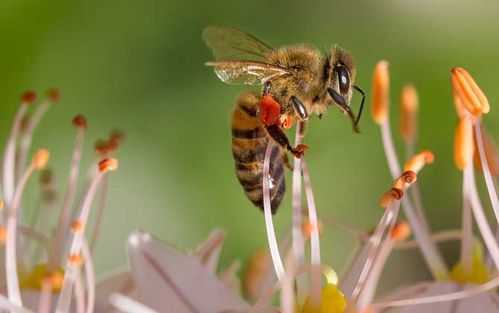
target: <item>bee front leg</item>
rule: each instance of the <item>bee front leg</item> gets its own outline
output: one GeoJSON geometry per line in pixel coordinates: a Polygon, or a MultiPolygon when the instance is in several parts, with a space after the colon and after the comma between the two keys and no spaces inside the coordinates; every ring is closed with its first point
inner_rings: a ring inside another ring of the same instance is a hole
{"type": "Polygon", "coordinates": [[[289,101],[293,109],[297,115],[302,121],[306,121],[307,120],[309,115],[307,110],[305,106],[301,100],[295,96],[291,96],[289,101]]]}
{"type": "Polygon", "coordinates": [[[278,124],[271,125],[265,126],[265,128],[272,139],[280,145],[284,149],[292,153],[295,157],[300,158],[302,157],[304,153],[308,146],[303,144],[300,144],[293,148],[290,143],[286,135],[278,124]]]}

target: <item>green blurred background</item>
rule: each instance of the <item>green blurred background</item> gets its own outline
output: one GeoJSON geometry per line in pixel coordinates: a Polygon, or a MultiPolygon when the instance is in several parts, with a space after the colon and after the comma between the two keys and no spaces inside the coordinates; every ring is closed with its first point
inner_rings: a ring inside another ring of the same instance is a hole
{"type": "MultiPolygon", "coordinates": [[[[494,100],[499,98],[497,83],[499,41],[497,37],[499,2],[495,1],[292,1],[196,1],[188,0],[150,1],[69,1],[3,0],[0,4],[0,70],[1,134],[7,134],[22,90],[33,88],[41,91],[55,85],[62,90],[62,102],[51,109],[34,138],[35,146],[47,146],[52,152],[52,167],[56,170],[58,190],[64,190],[74,133],[69,120],[77,113],[86,114],[90,125],[84,164],[88,166],[93,159],[92,142],[117,127],[125,131],[128,138],[119,154],[120,170],[111,176],[109,205],[105,213],[102,235],[95,256],[98,272],[102,274],[126,263],[124,244],[131,229],[142,228],[183,248],[192,247],[217,226],[226,230],[228,237],[223,256],[224,265],[234,258],[244,259],[256,248],[266,245],[262,214],[248,202],[234,176],[230,145],[229,117],[234,100],[244,87],[224,86],[203,63],[212,57],[201,39],[201,29],[210,24],[233,26],[254,34],[274,46],[306,42],[325,50],[336,44],[348,49],[355,57],[358,68],[358,82],[369,94],[373,66],[380,59],[389,59],[392,79],[392,126],[398,130],[398,99],[401,85],[413,82],[420,93],[420,146],[434,150],[437,157],[435,164],[424,172],[420,180],[428,213],[435,229],[457,227],[460,220],[460,176],[452,162],[453,136],[456,119],[450,94],[449,68],[458,65],[468,68],[491,99],[492,110],[484,122],[495,138],[499,132],[499,114],[494,100]]],[[[314,118],[305,141],[311,146],[307,157],[315,190],[316,201],[321,215],[363,229],[371,229],[382,212],[376,202],[390,182],[378,131],[370,118],[369,109],[361,124],[362,135],[354,135],[346,118],[333,109],[320,121],[314,118]]],[[[353,248],[354,240],[326,223],[323,241],[326,261],[340,270],[353,248]]],[[[291,222],[289,193],[276,218],[281,235],[291,222]]],[[[422,262],[413,255],[397,255],[394,262],[422,269],[422,262]]],[[[392,266],[394,277],[403,267],[392,266]]],[[[397,141],[401,157],[403,149],[397,133],[397,141]]]]}

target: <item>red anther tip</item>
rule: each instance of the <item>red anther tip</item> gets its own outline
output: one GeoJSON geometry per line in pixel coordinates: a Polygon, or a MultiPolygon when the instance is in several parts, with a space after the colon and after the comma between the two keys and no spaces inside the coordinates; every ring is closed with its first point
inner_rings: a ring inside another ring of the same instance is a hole
{"type": "Polygon", "coordinates": [[[55,88],[51,88],[47,90],[46,94],[49,100],[54,103],[58,102],[60,99],[60,94],[59,89],[55,88]]]}
{"type": "Polygon", "coordinates": [[[84,115],[80,114],[78,114],[73,118],[72,122],[75,127],[86,128],[87,128],[87,121],[84,115]]]}
{"type": "Polygon", "coordinates": [[[22,94],[21,99],[22,103],[30,104],[34,102],[36,100],[36,96],[37,97],[35,92],[31,90],[27,91],[26,91],[22,94]]]}

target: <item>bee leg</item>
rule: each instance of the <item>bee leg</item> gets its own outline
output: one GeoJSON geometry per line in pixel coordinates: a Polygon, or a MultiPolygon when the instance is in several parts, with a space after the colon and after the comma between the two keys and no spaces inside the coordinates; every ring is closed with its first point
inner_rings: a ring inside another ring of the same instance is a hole
{"type": "Polygon", "coordinates": [[[307,120],[309,115],[305,106],[301,100],[295,96],[291,96],[290,101],[291,105],[293,108],[298,117],[303,121],[305,121],[307,120]]]}
{"type": "Polygon", "coordinates": [[[290,143],[286,135],[280,127],[279,125],[272,125],[264,126],[270,137],[284,149],[292,153],[295,157],[300,158],[302,157],[305,151],[308,147],[307,145],[301,144],[293,148],[290,143]]]}
{"type": "Polygon", "coordinates": [[[270,94],[271,87],[271,83],[270,81],[266,81],[263,86],[263,96],[266,96],[270,94]]]}
{"type": "Polygon", "coordinates": [[[284,164],[289,170],[293,170],[293,167],[290,161],[287,153],[285,151],[282,156],[282,159],[284,164]]]}

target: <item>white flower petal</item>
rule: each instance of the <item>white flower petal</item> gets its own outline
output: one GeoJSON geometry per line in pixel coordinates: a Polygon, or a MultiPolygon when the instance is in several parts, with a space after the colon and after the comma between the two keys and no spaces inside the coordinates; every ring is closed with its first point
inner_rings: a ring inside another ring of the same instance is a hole
{"type": "Polygon", "coordinates": [[[224,243],[225,235],[222,230],[217,229],[211,232],[207,240],[200,244],[196,250],[195,249],[194,255],[198,257],[203,265],[208,269],[214,273],[216,272],[222,248],[224,243]]]}
{"type": "Polygon", "coordinates": [[[230,310],[245,310],[249,307],[244,301],[222,283],[215,275],[203,266],[197,257],[185,255],[171,247],[153,238],[148,233],[136,232],[130,236],[128,253],[133,277],[139,292],[140,299],[146,306],[161,312],[166,310],[170,312],[181,313],[191,313],[195,312],[214,313],[230,310]]]}

